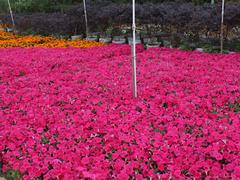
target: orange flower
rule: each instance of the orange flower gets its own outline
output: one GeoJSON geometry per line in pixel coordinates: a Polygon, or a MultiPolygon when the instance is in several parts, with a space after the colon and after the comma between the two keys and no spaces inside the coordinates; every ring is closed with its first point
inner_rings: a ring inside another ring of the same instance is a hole
{"type": "Polygon", "coordinates": [[[105,44],[99,42],[83,40],[71,40],[57,39],[52,37],[34,36],[30,35],[28,36],[24,36],[16,35],[12,33],[2,32],[0,32],[0,48],[20,47],[29,48],[33,47],[50,48],[65,48],[71,46],[71,47],[84,48],[88,48],[98,46],[102,46],[105,44]]]}

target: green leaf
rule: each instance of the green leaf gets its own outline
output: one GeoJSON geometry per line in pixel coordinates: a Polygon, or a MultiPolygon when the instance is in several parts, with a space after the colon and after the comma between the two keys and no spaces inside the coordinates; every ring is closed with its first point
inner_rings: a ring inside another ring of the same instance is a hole
{"type": "Polygon", "coordinates": [[[41,139],[41,143],[44,144],[49,144],[49,142],[50,142],[48,138],[44,137],[41,139]]]}
{"type": "Polygon", "coordinates": [[[19,171],[13,170],[7,170],[6,175],[7,179],[15,179],[13,180],[17,179],[21,179],[22,175],[19,171]]]}

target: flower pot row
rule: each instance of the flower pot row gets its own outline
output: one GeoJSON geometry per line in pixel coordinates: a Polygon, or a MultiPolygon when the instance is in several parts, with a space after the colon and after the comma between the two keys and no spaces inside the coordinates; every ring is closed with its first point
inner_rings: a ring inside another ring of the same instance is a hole
{"type": "Polygon", "coordinates": [[[14,32],[14,29],[12,28],[6,28],[0,27],[0,31],[9,32],[14,32]]]}
{"type": "MultiPolygon", "coordinates": [[[[90,35],[86,38],[84,39],[91,41],[97,41],[105,43],[122,44],[127,44],[132,45],[133,43],[133,39],[132,37],[120,36],[116,36],[112,37],[108,36],[104,36],[93,34],[95,35],[90,35]]],[[[158,47],[162,44],[165,44],[161,42],[160,42],[158,38],[156,37],[145,37],[141,38],[140,36],[136,36],[136,44],[144,44],[147,48],[158,47]]],[[[83,39],[83,36],[81,35],[74,35],[76,36],[72,36],[72,40],[83,39]]],[[[168,44],[166,43],[165,43],[166,45],[168,44]]]]}

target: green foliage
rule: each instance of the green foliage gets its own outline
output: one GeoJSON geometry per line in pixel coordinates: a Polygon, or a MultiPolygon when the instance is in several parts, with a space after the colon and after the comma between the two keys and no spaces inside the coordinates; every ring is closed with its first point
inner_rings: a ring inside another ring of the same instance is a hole
{"type": "Polygon", "coordinates": [[[37,35],[37,34],[34,30],[33,28],[30,28],[28,29],[24,32],[28,35],[37,35]]]}
{"type": "Polygon", "coordinates": [[[18,0],[17,2],[13,3],[13,9],[17,12],[34,12],[39,11],[44,12],[49,11],[51,10],[50,1],[48,0],[18,0]]]}
{"type": "Polygon", "coordinates": [[[179,49],[184,50],[191,51],[197,48],[196,47],[194,44],[185,42],[184,43],[180,45],[179,49]]]}
{"type": "Polygon", "coordinates": [[[219,53],[220,51],[220,47],[216,46],[213,46],[209,44],[205,44],[202,48],[203,48],[204,52],[211,53],[219,53]]]}
{"type": "Polygon", "coordinates": [[[240,52],[240,42],[239,42],[235,44],[234,50],[238,52],[240,52]]]}
{"type": "Polygon", "coordinates": [[[234,103],[230,103],[229,106],[230,109],[231,107],[234,111],[235,112],[237,113],[240,112],[240,103],[236,101],[234,103]]]}
{"type": "Polygon", "coordinates": [[[5,177],[8,179],[12,179],[17,180],[22,178],[22,174],[18,171],[14,170],[7,170],[6,174],[5,172],[5,177]]]}
{"type": "MultiPolygon", "coordinates": [[[[68,6],[76,3],[80,3],[83,1],[79,0],[10,0],[11,5],[14,12],[49,12],[62,10],[64,8],[68,8],[68,6]]],[[[7,0],[0,0],[0,14],[3,13],[8,13],[9,9],[8,8],[7,0]]]]}
{"type": "Polygon", "coordinates": [[[214,52],[214,48],[210,45],[207,44],[202,47],[204,51],[204,52],[213,53],[214,52]]]}
{"type": "Polygon", "coordinates": [[[8,9],[8,5],[6,0],[0,0],[0,14],[6,12],[8,9]]]}
{"type": "Polygon", "coordinates": [[[49,144],[50,140],[48,138],[44,137],[41,139],[41,143],[44,144],[49,144]]]}

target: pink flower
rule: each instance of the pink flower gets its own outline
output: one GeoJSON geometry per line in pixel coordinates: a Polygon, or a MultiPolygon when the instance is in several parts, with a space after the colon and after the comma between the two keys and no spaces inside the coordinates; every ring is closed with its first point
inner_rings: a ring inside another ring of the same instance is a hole
{"type": "Polygon", "coordinates": [[[237,177],[240,177],[240,166],[238,166],[234,168],[234,172],[237,177]]]}
{"type": "Polygon", "coordinates": [[[238,155],[240,146],[239,127],[240,119],[237,106],[240,98],[240,90],[239,83],[235,78],[239,76],[240,54],[228,55],[221,55],[181,51],[176,49],[160,48],[145,50],[138,45],[137,62],[139,97],[132,100],[131,83],[131,67],[130,62],[131,48],[127,45],[110,45],[106,46],[83,50],[74,48],[58,49],[43,49],[39,48],[25,49],[20,48],[6,49],[0,49],[0,163],[4,172],[11,169],[22,172],[24,179],[34,179],[44,174],[44,179],[69,179],[88,178],[100,180],[109,178],[122,180],[134,177],[139,180],[148,177],[155,179],[199,179],[204,176],[208,179],[216,179],[222,177],[226,179],[236,179],[240,177],[239,159],[238,155]],[[25,72],[24,76],[18,76],[20,71],[25,72]]]}

